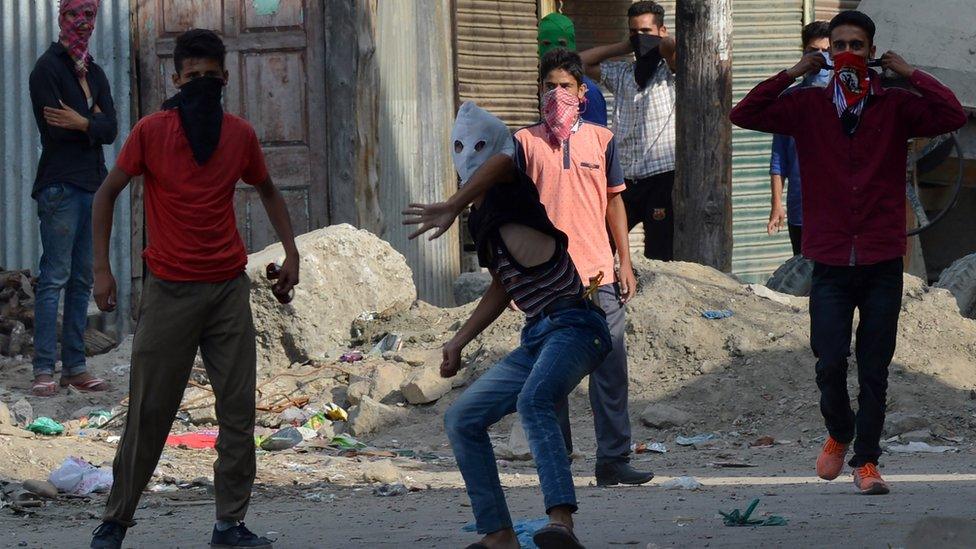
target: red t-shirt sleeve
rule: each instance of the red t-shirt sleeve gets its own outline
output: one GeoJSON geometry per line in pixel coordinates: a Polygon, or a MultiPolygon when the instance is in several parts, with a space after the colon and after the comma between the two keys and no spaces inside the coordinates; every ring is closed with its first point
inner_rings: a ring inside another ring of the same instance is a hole
{"type": "Polygon", "coordinates": [[[253,185],[258,185],[266,181],[269,176],[265,161],[264,155],[254,129],[248,126],[248,136],[247,153],[244,167],[241,178],[246,184],[253,185]]]}
{"type": "Polygon", "coordinates": [[[144,121],[139,121],[131,131],[116,160],[116,167],[120,169],[131,177],[141,176],[146,169],[143,145],[143,135],[145,126],[144,121]]]}

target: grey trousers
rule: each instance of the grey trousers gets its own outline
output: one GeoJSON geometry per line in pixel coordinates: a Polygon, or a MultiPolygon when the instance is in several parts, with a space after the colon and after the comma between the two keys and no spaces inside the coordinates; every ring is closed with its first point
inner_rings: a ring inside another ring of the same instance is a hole
{"type": "MultiPolygon", "coordinates": [[[[628,372],[625,336],[626,316],[626,306],[621,304],[617,284],[608,284],[600,287],[597,296],[600,305],[606,314],[613,348],[605,360],[589,377],[589,395],[594,417],[594,425],[597,442],[597,462],[629,461],[631,441],[631,431],[628,407],[628,372]]],[[[572,439],[569,418],[568,398],[557,405],[557,413],[568,451],[572,453],[572,439]]]]}

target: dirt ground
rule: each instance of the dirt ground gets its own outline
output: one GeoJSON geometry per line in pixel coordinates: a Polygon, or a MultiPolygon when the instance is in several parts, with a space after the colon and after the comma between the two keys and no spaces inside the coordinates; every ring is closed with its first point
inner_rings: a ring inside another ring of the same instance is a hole
{"type": "MultiPolygon", "coordinates": [[[[925,517],[965,517],[976,525],[971,512],[976,504],[976,469],[972,453],[948,456],[896,456],[886,460],[885,473],[894,490],[889,496],[869,497],[855,495],[846,476],[830,484],[813,478],[811,471],[812,450],[801,456],[774,448],[757,457],[758,468],[743,470],[721,470],[700,467],[704,457],[691,450],[678,459],[659,456],[642,460],[664,475],[692,474],[705,485],[695,492],[661,489],[659,478],[646,487],[596,488],[584,470],[576,473],[581,510],[577,516],[579,533],[586,547],[857,547],[874,548],[903,547],[915,522],[925,517]],[[785,526],[725,528],[718,510],[744,509],[753,498],[760,498],[759,519],[774,513],[788,520],[785,526]]],[[[366,488],[308,484],[277,486],[261,485],[255,492],[248,520],[249,528],[277,539],[276,548],[464,547],[477,537],[460,529],[473,520],[462,487],[456,483],[397,497],[377,497],[366,488]]],[[[212,501],[203,489],[172,494],[147,494],[136,518],[139,524],[128,532],[126,547],[141,548],[169,547],[206,548],[213,519],[212,501]]],[[[30,517],[0,514],[0,538],[4,547],[81,547],[87,539],[104,500],[53,502],[30,517]]],[[[514,520],[536,519],[542,516],[540,496],[531,469],[503,475],[514,520]]],[[[950,547],[936,542],[929,547],[950,547]]]]}
{"type": "MultiPolygon", "coordinates": [[[[951,448],[946,454],[887,454],[882,472],[894,487],[890,497],[856,497],[848,475],[830,484],[813,479],[812,465],[824,435],[817,403],[806,299],[766,294],[704,266],[639,262],[640,292],[629,306],[627,334],[630,362],[630,412],[635,443],[664,443],[667,454],[635,454],[637,465],[654,469],[660,477],[646,487],[602,489],[593,486],[594,435],[585,381],[571,395],[582,540],[590,547],[636,546],[641,547],[904,547],[914,523],[922,517],[969,517],[976,501],[976,322],[960,316],[951,295],[907,276],[897,353],[891,367],[886,448],[914,441],[951,448]],[[771,513],[788,519],[786,527],[732,528],[723,526],[718,510],[743,509],[758,496],[760,518],[771,513]],[[674,407],[686,417],[672,426],[657,429],[641,421],[646,408],[674,407]],[[664,490],[659,483],[680,475],[693,475],[705,485],[699,492],[664,490]],[[677,437],[713,433],[716,439],[694,446],[679,446],[677,437]],[[702,311],[732,309],[733,317],[708,321],[702,311]],[[760,437],[775,445],[754,448],[760,437]]],[[[521,316],[508,312],[466,350],[467,368],[447,394],[430,404],[410,405],[395,387],[384,389],[382,421],[356,438],[370,446],[371,454],[350,455],[331,445],[325,435],[292,449],[258,454],[258,482],[248,523],[258,532],[277,532],[278,547],[463,547],[477,538],[460,530],[473,519],[441,424],[444,411],[472,379],[517,345],[521,316]],[[372,492],[378,485],[397,481],[417,491],[401,496],[379,497],[372,492]]],[[[259,372],[259,404],[269,410],[257,415],[263,433],[284,425],[292,402],[310,409],[332,402],[356,411],[349,396],[354,385],[375,390],[381,372],[399,369],[403,375],[436,366],[437,351],[473,307],[446,309],[421,303],[396,314],[368,313],[351,322],[349,344],[328,356],[259,372]],[[352,350],[367,352],[386,333],[402,336],[403,349],[350,364],[339,362],[339,354],[352,350]]],[[[0,359],[0,400],[10,406],[26,397],[36,416],[46,415],[69,425],[67,436],[41,437],[12,426],[0,426],[0,483],[46,478],[67,456],[79,456],[97,465],[110,464],[124,415],[102,430],[84,431],[73,418],[88,409],[124,412],[131,339],[114,351],[90,360],[90,370],[114,383],[110,393],[82,394],[65,391],[51,400],[29,397],[30,364],[26,359],[0,359]]],[[[203,547],[210,538],[213,451],[167,447],[137,516],[126,547],[203,547]]],[[[84,500],[62,497],[25,512],[0,507],[0,546],[84,546],[104,503],[103,494],[84,500]]],[[[500,465],[516,520],[543,516],[533,462],[501,460],[500,465]]],[[[213,428],[206,375],[197,369],[173,432],[213,428]]],[[[507,418],[491,431],[497,451],[505,448],[514,418],[507,418]]],[[[856,395],[856,365],[851,364],[851,395],[856,395]]]]}

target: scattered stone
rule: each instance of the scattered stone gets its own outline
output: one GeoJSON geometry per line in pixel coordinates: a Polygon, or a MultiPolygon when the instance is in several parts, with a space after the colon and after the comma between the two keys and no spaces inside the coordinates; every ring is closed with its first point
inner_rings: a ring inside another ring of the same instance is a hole
{"type": "Polygon", "coordinates": [[[421,369],[411,374],[401,387],[401,391],[410,404],[426,404],[436,401],[450,391],[452,387],[452,379],[440,377],[439,370],[429,366],[421,369]]]}
{"type": "Polygon", "coordinates": [[[10,411],[6,404],[0,401],[0,425],[13,425],[11,416],[10,411]]]}
{"type": "Polygon", "coordinates": [[[275,364],[288,364],[314,359],[322,360],[333,350],[348,342],[353,322],[365,312],[399,313],[408,309],[418,297],[412,274],[404,257],[389,244],[368,231],[357,229],[347,224],[339,224],[312,231],[297,237],[296,242],[301,258],[301,283],[296,287],[293,301],[287,305],[280,304],[271,292],[272,283],[266,278],[266,266],[271,262],[282,263],[284,254],[281,244],[277,243],[249,256],[247,270],[251,283],[251,302],[257,336],[258,372],[270,370],[275,364]]]}
{"type": "Polygon", "coordinates": [[[424,365],[431,360],[431,351],[427,350],[413,348],[415,349],[405,349],[400,352],[393,355],[392,357],[396,362],[405,363],[413,367],[419,367],[424,365]]]}
{"type": "Polygon", "coordinates": [[[377,366],[374,372],[372,382],[370,387],[369,396],[375,400],[386,403],[398,401],[400,396],[400,387],[404,383],[406,375],[402,368],[394,364],[388,363],[384,363],[377,366]]]}
{"type": "Polygon", "coordinates": [[[58,489],[51,483],[45,480],[27,480],[23,482],[23,488],[28,491],[39,496],[52,499],[57,497],[58,493],[58,489]]]}
{"type": "Polygon", "coordinates": [[[901,412],[894,412],[887,415],[885,429],[887,435],[892,436],[901,435],[905,433],[926,429],[930,429],[932,426],[931,422],[925,418],[917,415],[912,415],[901,412]]]}
{"type": "Polygon", "coordinates": [[[926,442],[932,439],[932,432],[928,429],[921,429],[900,434],[899,438],[906,442],[926,442]]]}
{"type": "Polygon", "coordinates": [[[349,433],[357,437],[373,432],[398,420],[402,413],[400,409],[382,404],[365,395],[358,406],[351,408],[348,426],[349,433]]]}
{"type": "Polygon", "coordinates": [[[16,425],[25,426],[31,423],[34,418],[34,414],[32,406],[25,398],[22,398],[12,405],[9,410],[13,417],[14,422],[16,425]]]}
{"type": "Polygon", "coordinates": [[[367,463],[364,468],[363,476],[364,482],[376,482],[386,484],[392,484],[400,482],[401,478],[399,469],[388,459],[385,459],[367,463]]]}
{"type": "Polygon", "coordinates": [[[527,461],[533,459],[526,435],[519,416],[516,413],[507,442],[495,449],[496,458],[511,461],[527,461]]]}
{"type": "Polygon", "coordinates": [[[663,429],[681,426],[692,420],[691,414],[666,404],[658,403],[652,403],[645,408],[641,415],[641,420],[644,425],[652,428],[663,429]]]}
{"type": "Polygon", "coordinates": [[[333,423],[328,423],[328,422],[324,424],[317,430],[318,436],[327,441],[331,440],[337,433],[333,423]]]}
{"type": "Polygon", "coordinates": [[[364,378],[358,378],[350,383],[346,391],[346,398],[345,400],[348,406],[353,406],[358,405],[364,396],[369,396],[372,383],[371,380],[364,378]]]}

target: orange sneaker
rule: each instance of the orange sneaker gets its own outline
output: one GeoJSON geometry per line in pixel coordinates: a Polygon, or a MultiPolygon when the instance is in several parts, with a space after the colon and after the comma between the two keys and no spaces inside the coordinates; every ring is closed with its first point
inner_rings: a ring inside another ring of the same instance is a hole
{"type": "Polygon", "coordinates": [[[868,463],[860,467],[855,468],[853,472],[854,483],[860,491],[861,494],[868,495],[881,495],[890,493],[887,485],[883,480],[875,464],[868,463]]]}
{"type": "Polygon", "coordinates": [[[848,447],[848,444],[841,444],[828,435],[827,439],[816,463],[816,470],[818,477],[827,480],[834,480],[839,476],[843,468],[848,447]]]}

